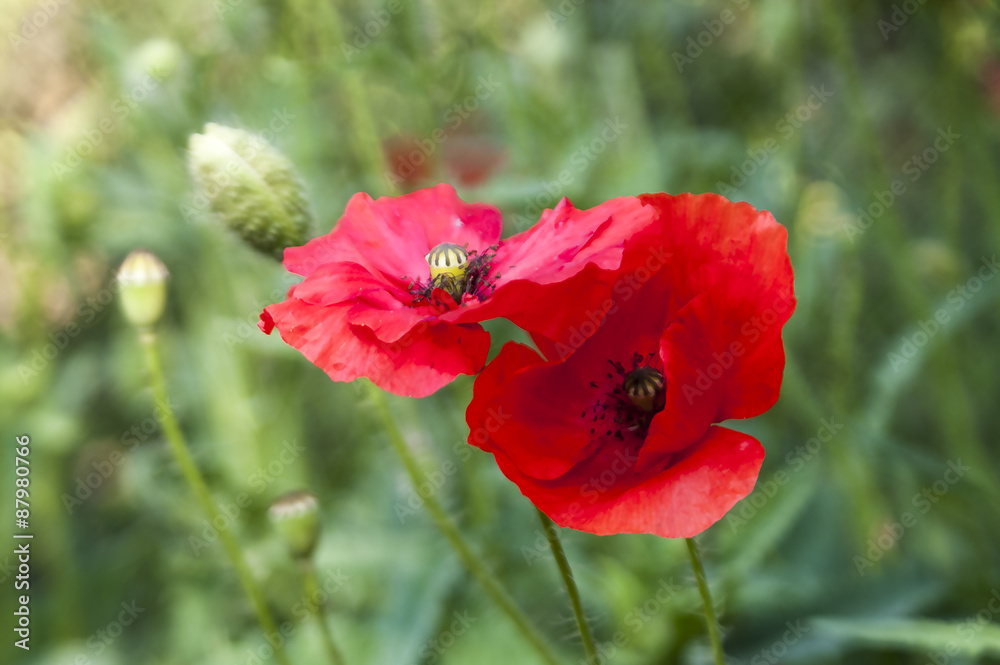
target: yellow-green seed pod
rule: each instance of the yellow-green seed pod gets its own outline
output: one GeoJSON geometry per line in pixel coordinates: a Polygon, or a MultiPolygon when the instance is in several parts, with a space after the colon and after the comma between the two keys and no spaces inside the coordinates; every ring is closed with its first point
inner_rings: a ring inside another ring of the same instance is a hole
{"type": "Polygon", "coordinates": [[[164,309],[166,298],[166,282],[168,271],[162,262],[153,254],[144,250],[135,250],[126,257],[118,271],[117,278],[120,289],[120,302],[122,310],[127,320],[136,327],[147,328],[153,326],[160,318],[164,309]]]}
{"type": "Polygon", "coordinates": [[[193,134],[189,140],[189,172],[196,188],[195,208],[206,208],[237,233],[249,244],[260,251],[280,259],[285,247],[303,245],[308,237],[312,216],[304,185],[289,160],[262,137],[243,130],[209,123],[202,134],[193,134]]]}
{"type": "Polygon", "coordinates": [[[269,509],[269,517],[282,537],[293,556],[298,559],[306,559],[311,556],[318,541],[319,533],[318,502],[314,494],[306,491],[294,491],[276,499],[269,509]]]}
{"type": "Polygon", "coordinates": [[[664,380],[661,372],[649,367],[643,367],[629,373],[623,383],[623,390],[636,407],[647,412],[653,411],[656,397],[664,386],[664,380]]]}
{"type": "Polygon", "coordinates": [[[425,257],[429,266],[432,281],[442,276],[447,276],[459,280],[464,278],[468,259],[468,253],[465,248],[453,243],[442,243],[433,248],[425,257]]]}

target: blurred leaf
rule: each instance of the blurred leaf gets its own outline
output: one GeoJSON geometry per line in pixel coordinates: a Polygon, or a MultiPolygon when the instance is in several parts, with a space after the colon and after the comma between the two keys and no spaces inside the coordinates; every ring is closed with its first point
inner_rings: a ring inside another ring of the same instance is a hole
{"type": "Polygon", "coordinates": [[[978,624],[972,619],[962,622],[948,622],[925,620],[870,620],[862,621],[845,619],[819,618],[811,621],[818,629],[833,636],[862,644],[879,646],[885,648],[900,648],[916,651],[940,650],[952,654],[960,653],[972,656],[989,655],[1000,656],[1000,626],[990,623],[978,624]]]}

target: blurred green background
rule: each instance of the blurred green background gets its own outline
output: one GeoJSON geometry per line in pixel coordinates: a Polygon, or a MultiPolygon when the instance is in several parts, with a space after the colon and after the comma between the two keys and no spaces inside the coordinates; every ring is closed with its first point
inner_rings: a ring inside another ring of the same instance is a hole
{"type": "MultiPolygon", "coordinates": [[[[731,658],[738,663],[972,663],[1000,657],[1000,484],[997,480],[1000,378],[997,252],[1000,247],[1000,65],[996,2],[722,0],[677,2],[382,0],[344,2],[255,0],[176,1],[4,0],[0,54],[0,454],[2,506],[13,505],[15,435],[31,435],[32,650],[12,648],[13,517],[2,520],[2,661],[30,664],[254,663],[264,638],[217,541],[198,548],[190,538],[212,536],[164,443],[136,336],[115,306],[113,270],[133,247],[152,249],[171,270],[168,311],[160,328],[174,409],[220,506],[247,492],[252,502],[233,517],[234,529],[279,621],[293,622],[288,651],[294,662],[325,662],[317,627],[291,614],[301,594],[297,569],[266,520],[269,502],[286,491],[311,487],[321,501],[323,533],[316,556],[320,579],[336,580],[326,611],[350,664],[537,663],[537,657],[469,577],[421,506],[358,386],[337,384],[255,323],[262,305],[281,299],[291,281],[278,264],[251,251],[196,206],[185,167],[187,137],[212,121],[269,134],[307,181],[321,234],[331,229],[352,193],[391,194],[442,181],[453,182],[465,199],[498,204],[514,233],[566,195],[582,208],[625,193],[716,191],[770,210],[787,229],[800,306],[785,330],[788,359],[782,399],[766,416],[733,425],[756,435],[768,451],[756,492],[700,538],[731,658]],[[451,630],[456,612],[468,618],[460,635],[451,630]],[[122,626],[123,602],[137,616],[122,626]]],[[[581,663],[581,650],[564,592],[532,508],[486,456],[463,445],[471,379],[466,377],[427,400],[390,399],[443,502],[567,663],[581,663]]],[[[627,637],[606,660],[624,665],[709,662],[704,626],[683,542],[644,536],[600,537],[562,533],[598,640],[627,637]]],[[[491,323],[497,347],[513,330],[491,323]]]]}

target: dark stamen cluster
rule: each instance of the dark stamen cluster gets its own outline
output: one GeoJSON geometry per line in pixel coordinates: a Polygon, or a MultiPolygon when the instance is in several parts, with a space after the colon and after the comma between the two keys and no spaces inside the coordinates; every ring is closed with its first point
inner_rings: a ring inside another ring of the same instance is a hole
{"type": "MultiPolygon", "coordinates": [[[[616,381],[613,388],[596,401],[590,410],[594,424],[589,433],[595,435],[603,428],[605,436],[613,436],[620,441],[625,441],[625,431],[633,433],[644,439],[653,416],[664,407],[663,380],[658,355],[655,351],[645,355],[637,352],[633,354],[631,369],[627,369],[621,362],[608,360],[614,371],[606,374],[607,379],[616,381]],[[644,408],[649,405],[635,399],[635,387],[637,383],[647,387],[654,386],[659,388],[651,400],[652,408],[644,408]]],[[[591,381],[592,388],[600,389],[601,385],[596,381],[591,381]]],[[[586,417],[589,412],[585,411],[580,417],[586,417]]]]}
{"type": "Polygon", "coordinates": [[[441,275],[426,282],[419,280],[410,283],[408,291],[413,298],[411,306],[418,306],[427,304],[448,309],[461,304],[465,295],[475,296],[479,301],[483,301],[493,293],[495,280],[500,277],[500,273],[489,275],[498,246],[492,246],[480,254],[477,250],[469,250],[463,277],[455,277],[448,275],[441,275]],[[455,303],[442,302],[434,296],[435,289],[441,289],[450,294],[455,303]]]}

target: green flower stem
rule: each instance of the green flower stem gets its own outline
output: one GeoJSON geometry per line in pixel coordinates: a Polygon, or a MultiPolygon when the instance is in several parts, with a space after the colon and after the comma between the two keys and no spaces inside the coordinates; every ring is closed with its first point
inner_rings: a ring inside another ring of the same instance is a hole
{"type": "MultiPolygon", "coordinates": [[[[423,498],[429,513],[461,559],[463,563],[491,598],[510,619],[521,633],[535,648],[544,661],[550,665],[558,665],[560,661],[532,624],[529,618],[520,610],[507,592],[481,559],[472,549],[437,499],[432,494],[423,498]]],[[[407,445],[395,421],[382,391],[372,383],[365,382],[370,398],[374,404],[384,426],[391,444],[400,458],[414,486],[418,486],[423,480],[419,464],[407,445]]]]}
{"type": "Polygon", "coordinates": [[[543,529],[565,585],[572,607],[583,643],[588,663],[599,663],[595,643],[584,613],[579,592],[555,525],[550,518],[541,511],[537,510],[543,529]]]}
{"type": "Polygon", "coordinates": [[[313,37],[321,67],[329,76],[344,102],[342,106],[348,116],[346,120],[351,131],[347,132],[347,140],[370,192],[386,191],[392,195],[398,194],[397,188],[387,176],[389,172],[375,119],[379,116],[372,111],[364,78],[360,68],[348,65],[343,47],[353,48],[344,33],[344,22],[335,3],[322,0],[298,0],[292,4],[303,33],[313,37]]]}
{"type": "Polygon", "coordinates": [[[725,657],[722,645],[719,627],[715,614],[712,600],[705,573],[695,541],[691,538],[685,538],[697,583],[704,607],[704,612],[714,658],[716,665],[725,665],[725,657]]]}
{"type": "MultiPolygon", "coordinates": [[[[150,375],[155,400],[162,410],[162,425],[172,453],[185,479],[209,521],[215,524],[224,522],[220,513],[211,496],[207,486],[192,458],[183,435],[170,406],[155,331],[145,330],[139,334],[150,375]]],[[[277,627],[267,607],[264,597],[244,559],[241,549],[226,525],[218,529],[221,543],[252,605],[259,624],[267,636],[277,634],[277,627]]],[[[292,665],[283,650],[274,647],[274,659],[281,665],[292,665]]]]}
{"type": "Polygon", "coordinates": [[[331,631],[322,605],[312,603],[311,599],[317,597],[319,589],[319,584],[316,576],[315,569],[311,561],[307,560],[302,563],[304,595],[310,600],[308,606],[314,615],[319,626],[329,660],[332,665],[345,665],[345,660],[334,639],[331,631]]]}

